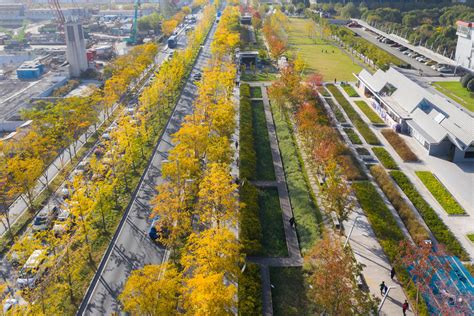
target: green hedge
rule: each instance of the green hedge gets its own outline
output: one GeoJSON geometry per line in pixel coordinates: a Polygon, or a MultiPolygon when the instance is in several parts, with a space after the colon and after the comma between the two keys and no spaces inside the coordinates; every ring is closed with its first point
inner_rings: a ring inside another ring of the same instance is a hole
{"type": "Polygon", "coordinates": [[[254,147],[253,118],[252,120],[252,107],[250,99],[250,86],[247,84],[241,84],[240,89],[240,144],[239,151],[240,167],[239,165],[240,179],[242,180],[246,179],[253,180],[256,174],[257,159],[254,147]]]}
{"type": "Polygon", "coordinates": [[[378,116],[376,112],[370,108],[368,104],[364,101],[355,101],[356,104],[367,117],[373,124],[384,124],[384,121],[378,116]]]}
{"type": "MultiPolygon", "coordinates": [[[[399,243],[404,240],[404,236],[396,221],[373,185],[369,182],[361,182],[351,183],[361,207],[366,213],[372,228],[377,238],[385,253],[396,270],[397,276],[404,288],[408,296],[412,301],[411,305],[413,308],[416,298],[417,290],[408,273],[397,261],[399,257],[399,243]]],[[[418,311],[419,315],[428,315],[426,306],[423,302],[419,302],[418,311]]]]}
{"type": "Polygon", "coordinates": [[[292,208],[296,221],[296,227],[300,243],[300,247],[303,252],[310,249],[314,242],[319,236],[318,218],[320,217],[319,211],[316,206],[311,197],[310,190],[305,179],[304,170],[300,164],[299,155],[291,130],[284,114],[279,107],[272,103],[271,105],[281,154],[292,208]]]}
{"type": "Polygon", "coordinates": [[[348,116],[361,135],[362,135],[368,144],[375,145],[379,145],[381,144],[375,134],[371,131],[369,127],[361,118],[348,101],[342,94],[337,87],[332,84],[325,85],[345,111],[348,116]]]}
{"type": "Polygon", "coordinates": [[[404,224],[414,241],[421,242],[429,238],[429,233],[418,219],[416,215],[408,204],[403,198],[387,172],[379,165],[375,165],[370,168],[371,173],[378,184],[391,203],[397,211],[404,224]]]}
{"type": "Polygon", "coordinates": [[[445,245],[448,251],[457,256],[462,260],[467,260],[470,258],[460,243],[449,229],[439,217],[433,209],[423,198],[416,189],[415,187],[404,173],[400,171],[391,171],[390,174],[395,181],[414,205],[437,240],[441,243],[445,245]]]}
{"type": "Polygon", "coordinates": [[[244,316],[253,315],[262,315],[262,284],[261,280],[260,267],[256,264],[247,262],[246,270],[239,276],[238,285],[238,315],[244,316]]]}
{"type": "Polygon", "coordinates": [[[240,200],[243,204],[240,209],[239,219],[240,227],[239,238],[243,248],[243,252],[250,256],[254,256],[259,255],[262,251],[262,245],[263,233],[259,213],[258,196],[259,196],[257,188],[248,182],[245,182],[239,189],[240,200]]]}
{"type": "Polygon", "coordinates": [[[252,99],[253,98],[262,98],[262,92],[260,87],[251,87],[250,89],[252,99]]]}
{"type": "Polygon", "coordinates": [[[384,167],[388,169],[399,169],[398,166],[390,154],[382,147],[372,147],[372,149],[375,155],[379,160],[384,167]]]}
{"type": "Polygon", "coordinates": [[[451,194],[445,187],[431,172],[427,171],[417,171],[416,174],[432,194],[448,214],[453,215],[460,215],[465,214],[465,211],[454,198],[451,194]]]}
{"type": "Polygon", "coordinates": [[[347,94],[351,97],[359,97],[359,95],[350,84],[341,84],[341,86],[347,94]]]}
{"type": "Polygon", "coordinates": [[[344,128],[344,130],[350,140],[353,144],[362,144],[362,142],[360,138],[356,132],[351,128],[344,128]]]}

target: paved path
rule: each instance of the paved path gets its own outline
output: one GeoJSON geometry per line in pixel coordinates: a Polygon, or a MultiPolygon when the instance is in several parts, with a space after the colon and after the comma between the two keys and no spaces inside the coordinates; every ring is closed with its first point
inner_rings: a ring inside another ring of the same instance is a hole
{"type": "MultiPolygon", "coordinates": [[[[474,259],[474,244],[467,239],[466,234],[474,232],[474,165],[471,163],[454,163],[440,157],[429,156],[425,148],[411,137],[399,134],[419,158],[422,162],[404,162],[381,133],[382,128],[373,126],[365,115],[353,101],[362,100],[369,103],[371,101],[363,97],[355,98],[350,98],[344,90],[340,89],[341,93],[345,95],[355,110],[376,135],[398,165],[399,167],[415,186],[422,197],[427,201],[437,214],[449,228],[468,253],[472,262],[474,259]],[[470,216],[449,216],[443,208],[436,200],[416,175],[415,171],[428,170],[434,173],[463,207],[470,216]]],[[[400,189],[400,194],[411,207],[418,219],[421,220],[425,227],[429,230],[418,211],[400,189]]],[[[431,234],[432,240],[437,241],[432,234],[431,234]]]]}
{"type": "Polygon", "coordinates": [[[293,214],[288,192],[284,170],[279,148],[276,132],[266,87],[270,84],[266,82],[248,82],[252,86],[257,86],[262,88],[262,98],[253,98],[256,100],[263,100],[267,128],[271,150],[276,179],[275,181],[253,181],[252,184],[261,187],[276,187],[278,191],[280,204],[282,212],[282,218],[288,252],[289,256],[281,258],[249,257],[249,261],[259,264],[261,268],[263,298],[263,315],[273,315],[270,274],[269,269],[270,266],[277,267],[301,267],[303,263],[303,259],[301,255],[296,230],[291,227],[289,221],[293,214]]]}
{"type": "MultiPolygon", "coordinates": [[[[386,300],[381,311],[381,315],[397,315],[401,314],[401,306],[405,300],[406,296],[401,286],[396,279],[394,281],[390,280],[391,265],[382,248],[378,241],[365,213],[359,206],[356,210],[349,215],[348,228],[352,226],[356,218],[358,218],[349,243],[354,254],[356,261],[363,266],[362,273],[370,292],[377,297],[381,298],[379,285],[383,280],[387,286],[394,286],[386,300]]],[[[361,163],[364,170],[368,175],[377,190],[388,206],[397,221],[398,224],[407,237],[411,238],[408,233],[399,216],[388,201],[383,193],[373,180],[365,165],[361,160],[340,124],[336,123],[336,125],[351,150],[361,163]]],[[[337,122],[331,108],[324,98],[322,98],[325,107],[334,122],[337,122]]],[[[345,115],[347,123],[351,121],[339,105],[340,110],[345,115]]],[[[360,136],[367,148],[371,147],[365,143],[364,139],[360,136]]],[[[410,310],[406,315],[414,315],[410,310]]],[[[337,101],[333,98],[334,103],[338,105],[337,101]]],[[[358,133],[356,129],[353,130],[358,133]]]]}
{"type": "MultiPolygon", "coordinates": [[[[162,247],[151,241],[147,234],[150,223],[148,218],[150,213],[150,201],[156,193],[155,187],[163,181],[161,177],[161,169],[162,161],[166,160],[169,150],[173,148],[172,135],[178,131],[185,116],[193,112],[193,103],[197,94],[197,88],[191,80],[187,80],[180,98],[156,147],[153,156],[145,173],[140,182],[138,191],[134,196],[128,208],[113,240],[106,253],[79,309],[78,315],[109,315],[115,312],[120,312],[121,307],[117,297],[121,292],[126,281],[132,270],[140,268],[147,264],[160,264],[167,259],[167,251],[162,247]]],[[[190,77],[204,69],[207,65],[210,58],[210,46],[215,30],[214,24],[192,71],[190,77]]]]}

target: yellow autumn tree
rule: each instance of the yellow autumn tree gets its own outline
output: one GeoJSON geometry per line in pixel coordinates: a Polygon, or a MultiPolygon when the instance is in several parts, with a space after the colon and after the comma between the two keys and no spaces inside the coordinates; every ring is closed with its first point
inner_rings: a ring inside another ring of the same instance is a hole
{"type": "Polygon", "coordinates": [[[178,310],[178,304],[182,292],[181,275],[172,263],[165,263],[160,265],[146,265],[141,269],[132,271],[131,276],[129,277],[119,298],[123,305],[124,311],[136,315],[176,315],[180,314],[178,310]]]}

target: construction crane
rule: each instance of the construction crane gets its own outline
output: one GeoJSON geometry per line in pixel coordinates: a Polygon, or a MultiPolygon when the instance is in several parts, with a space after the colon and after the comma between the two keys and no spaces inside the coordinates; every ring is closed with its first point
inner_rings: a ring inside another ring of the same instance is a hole
{"type": "Polygon", "coordinates": [[[50,7],[54,13],[56,20],[58,24],[58,28],[61,29],[64,27],[65,22],[65,18],[61,8],[60,4],[58,0],[48,0],[48,3],[50,7]]]}
{"type": "Polygon", "coordinates": [[[134,15],[132,27],[130,36],[129,37],[125,39],[126,44],[129,45],[133,45],[137,44],[138,40],[138,10],[140,6],[140,0],[135,0],[134,3],[134,15]]]}

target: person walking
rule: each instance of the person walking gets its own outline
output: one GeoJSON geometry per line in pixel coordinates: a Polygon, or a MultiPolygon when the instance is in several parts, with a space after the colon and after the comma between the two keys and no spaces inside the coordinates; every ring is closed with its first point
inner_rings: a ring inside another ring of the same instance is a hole
{"type": "Polygon", "coordinates": [[[385,294],[387,286],[386,286],[384,281],[382,281],[382,283],[380,285],[380,294],[383,296],[385,294]]]}
{"type": "Polygon", "coordinates": [[[390,275],[391,277],[391,279],[392,281],[396,273],[394,267],[392,267],[390,275]]]}
{"type": "Polygon", "coordinates": [[[290,226],[294,228],[295,226],[295,218],[293,217],[292,216],[289,220],[290,226]]]}
{"type": "Polygon", "coordinates": [[[409,308],[409,305],[406,299],[402,306],[403,315],[406,316],[406,313],[409,308]]]}

